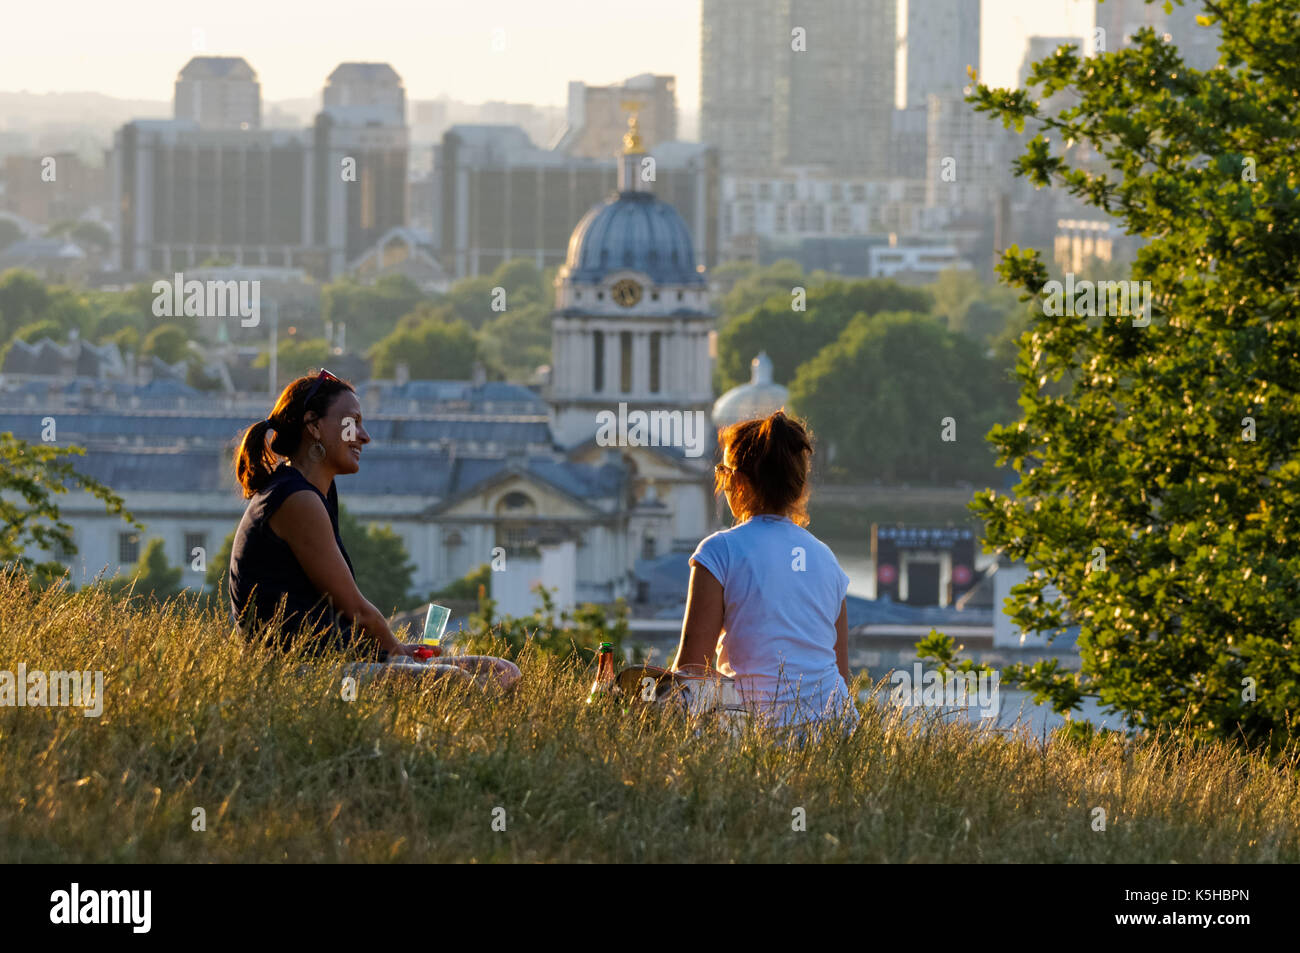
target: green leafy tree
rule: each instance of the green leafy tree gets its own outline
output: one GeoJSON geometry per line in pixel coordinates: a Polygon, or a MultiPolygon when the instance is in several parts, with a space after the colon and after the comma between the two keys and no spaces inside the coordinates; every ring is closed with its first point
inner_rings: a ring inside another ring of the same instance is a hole
{"type": "Polygon", "coordinates": [[[218,602],[223,613],[227,612],[229,607],[229,595],[228,584],[230,564],[235,534],[233,529],[225,538],[216,556],[209,559],[205,576],[205,593],[218,602]]]}
{"type": "Polygon", "coordinates": [[[550,364],[551,355],[551,338],[549,312],[541,304],[529,304],[516,308],[511,308],[485,324],[477,335],[485,362],[500,370],[510,380],[527,381],[540,365],[550,364]]]}
{"type": "Polygon", "coordinates": [[[20,567],[30,574],[35,584],[42,585],[61,576],[66,568],[56,559],[37,560],[32,554],[40,551],[69,558],[77,552],[70,525],[61,519],[54,496],[67,492],[70,485],[104,502],[107,513],[120,516],[136,527],[143,528],[124,508],[123,500],[108,487],[75,470],[69,458],[84,455],[83,448],[31,444],[6,432],[0,434],[0,564],[20,567]]]}
{"type": "Polygon", "coordinates": [[[593,661],[601,642],[612,642],[616,656],[631,652],[635,662],[641,659],[640,647],[629,644],[628,609],[622,598],[615,603],[612,620],[605,607],[589,603],[578,606],[571,612],[561,612],[557,617],[552,593],[539,584],[532,590],[538,594],[541,605],[527,617],[496,616],[496,602],[489,597],[485,586],[479,586],[479,609],[469,617],[463,630],[454,637],[455,650],[463,654],[482,654],[499,649],[499,640],[506,642],[506,655],[517,656],[526,644],[531,644],[542,654],[564,659],[573,658],[585,662],[593,661]]]}
{"type": "MultiPolygon", "coordinates": [[[[324,337],[310,338],[294,336],[282,339],[278,346],[278,364],[280,373],[295,377],[327,365],[331,350],[329,342],[324,337]]],[[[269,352],[262,352],[253,362],[254,367],[268,367],[270,362],[269,352]]]]}
{"type": "Polygon", "coordinates": [[[724,390],[749,381],[752,358],[764,350],[773,362],[773,379],[779,383],[790,383],[800,366],[837,338],[856,313],[874,314],[884,311],[929,311],[933,300],[927,290],[907,287],[886,280],[866,280],[852,283],[832,282],[807,291],[806,310],[795,310],[790,286],[760,307],[731,321],[719,334],[717,369],[719,389],[724,390]]]}
{"type": "Polygon", "coordinates": [[[177,324],[167,323],[158,326],[147,334],[143,343],[143,353],[147,356],[155,356],[169,364],[174,364],[185,359],[189,353],[188,344],[189,338],[185,330],[177,324]]]}
{"type": "Polygon", "coordinates": [[[79,221],[70,231],[70,237],[81,246],[102,253],[107,253],[111,247],[112,241],[111,234],[104,226],[92,221],[79,221]]]}
{"type": "Polygon", "coordinates": [[[44,318],[49,299],[49,292],[44,283],[32,272],[19,269],[11,269],[0,275],[0,339],[8,340],[13,330],[44,318]]]}
{"type": "Polygon", "coordinates": [[[364,525],[344,507],[340,507],[339,530],[355,570],[357,585],[362,594],[385,615],[391,615],[394,611],[411,607],[410,593],[415,566],[410,560],[401,538],[388,526],[364,525]]]}
{"type": "Polygon", "coordinates": [[[11,245],[23,238],[23,231],[15,222],[8,218],[0,217],[0,253],[11,245]]]}
{"type": "Polygon", "coordinates": [[[1053,634],[1077,625],[1081,670],[1066,673],[1055,660],[1006,672],[1063,713],[1089,695],[1136,727],[1184,731],[1203,738],[1234,738],[1277,750],[1300,734],[1300,673],[1295,662],[1300,626],[1300,314],[1300,169],[1295,150],[1300,118],[1300,39],[1293,0],[1211,0],[1200,20],[1221,30],[1220,69],[1189,70],[1175,46],[1144,28],[1128,47],[1086,59],[1067,49],[1035,65],[1024,90],[974,89],[970,102],[1020,131],[1030,123],[1038,130],[1015,169],[1037,186],[1055,185],[1120,219],[1124,230],[1147,237],[1131,270],[1133,280],[1151,283],[1152,307],[1136,319],[1117,306],[1100,317],[1058,315],[1041,305],[1048,273],[1036,250],[1007,249],[998,270],[1005,280],[1039,302],[1021,344],[1016,370],[1022,415],[1018,422],[994,428],[989,438],[1021,479],[1013,494],[981,493],[974,504],[991,546],[1029,566],[1030,579],[1013,590],[1010,615],[1021,628],[1053,634]],[[1068,88],[1074,101],[1056,117],[1040,115],[1038,101],[1068,88]],[[1089,145],[1101,168],[1079,168],[1061,148],[1069,142],[1089,145]]]}
{"type": "Polygon", "coordinates": [[[1011,387],[1000,381],[997,366],[966,338],[945,329],[937,318],[922,314],[857,315],[839,338],[802,366],[790,387],[792,409],[807,417],[820,444],[828,444],[835,470],[850,476],[938,483],[963,479],[984,481],[992,478],[994,457],[982,437],[995,421],[1006,419],[1011,410],[1011,387]],[[943,419],[953,418],[950,431],[945,435],[943,419]]]}
{"type": "Polygon", "coordinates": [[[64,327],[57,321],[50,319],[42,319],[17,329],[12,338],[32,344],[46,337],[61,344],[67,335],[64,327]]]}
{"type": "Polygon", "coordinates": [[[791,289],[797,286],[808,287],[808,281],[801,265],[796,260],[782,259],[762,268],[752,269],[736,279],[731,288],[722,300],[721,313],[724,323],[756,308],[775,297],[780,297],[788,307],[791,289]]]}
{"type": "Polygon", "coordinates": [[[443,600],[471,600],[479,598],[480,587],[487,587],[484,591],[490,591],[491,569],[489,564],[485,563],[443,589],[431,593],[427,601],[436,602],[443,600]]]}
{"type": "Polygon", "coordinates": [[[110,343],[115,344],[123,355],[130,353],[138,353],[141,346],[140,332],[135,327],[123,327],[100,343],[110,343]]]}
{"type": "Polygon", "coordinates": [[[109,307],[98,316],[93,325],[92,336],[96,342],[102,344],[114,340],[117,335],[124,330],[131,330],[135,332],[138,347],[140,318],[121,307],[109,307]]]}
{"type": "Polygon", "coordinates": [[[183,574],[183,569],[168,564],[162,538],[149,540],[134,569],[108,581],[106,585],[112,593],[137,603],[151,601],[164,602],[179,595],[182,589],[180,584],[183,574]]]}
{"type": "Polygon", "coordinates": [[[352,351],[363,352],[391,332],[401,318],[429,300],[410,279],[402,275],[386,275],[371,285],[363,285],[349,278],[323,286],[321,293],[321,315],[322,321],[346,325],[347,346],[352,351]]]}
{"type": "MultiPolygon", "coordinates": [[[[492,276],[477,276],[462,279],[454,284],[448,292],[445,300],[451,316],[465,322],[471,327],[477,329],[498,316],[503,312],[492,309],[496,298],[494,290],[498,285],[492,276]]],[[[506,308],[510,306],[510,295],[507,290],[505,302],[506,308]]]]}
{"type": "Polygon", "coordinates": [[[528,303],[540,303],[543,299],[543,274],[532,260],[519,258],[504,262],[496,268],[491,277],[493,287],[502,287],[507,293],[507,307],[512,308],[528,303]]]}
{"type": "Polygon", "coordinates": [[[470,378],[474,362],[480,358],[480,345],[469,325],[462,321],[448,322],[435,317],[423,317],[419,314],[404,319],[401,325],[376,345],[371,353],[373,376],[381,378],[393,378],[398,363],[407,363],[412,379],[431,380],[441,379],[462,380],[470,378]]]}

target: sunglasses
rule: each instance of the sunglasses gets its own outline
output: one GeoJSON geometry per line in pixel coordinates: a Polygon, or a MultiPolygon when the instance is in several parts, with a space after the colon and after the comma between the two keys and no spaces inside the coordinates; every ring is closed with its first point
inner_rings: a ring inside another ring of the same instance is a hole
{"type": "Polygon", "coordinates": [[[325,381],[331,381],[341,384],[345,383],[326,369],[322,368],[319,374],[309,389],[303,403],[305,413],[311,401],[325,381]]]}

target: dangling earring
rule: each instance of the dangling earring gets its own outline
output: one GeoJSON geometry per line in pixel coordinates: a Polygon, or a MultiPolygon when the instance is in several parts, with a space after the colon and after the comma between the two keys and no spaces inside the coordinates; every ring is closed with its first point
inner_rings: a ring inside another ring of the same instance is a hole
{"type": "Polygon", "coordinates": [[[309,449],[309,457],[312,462],[317,463],[321,462],[326,457],[326,450],[324,446],[320,441],[315,441],[309,449]]]}

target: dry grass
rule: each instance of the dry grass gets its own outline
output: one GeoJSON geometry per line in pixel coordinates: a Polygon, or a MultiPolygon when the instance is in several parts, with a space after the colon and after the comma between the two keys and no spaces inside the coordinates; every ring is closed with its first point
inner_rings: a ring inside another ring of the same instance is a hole
{"type": "Polygon", "coordinates": [[[784,748],[752,732],[737,740],[650,712],[593,711],[583,702],[589,674],[527,650],[520,660],[526,679],[510,697],[486,697],[456,685],[416,687],[363,686],[355,702],[342,701],[337,662],[296,675],[297,662],[245,647],[219,618],[176,608],[130,611],[99,593],[30,595],[21,579],[0,577],[0,670],[103,670],[107,702],[99,719],[68,709],[0,708],[0,862],[485,861],[1295,862],[1300,859],[1300,785],[1295,761],[1273,766],[1226,746],[1192,747],[1180,741],[1099,739],[1086,748],[1056,737],[1043,744],[900,716],[897,709],[867,705],[859,728],[849,739],[784,748]],[[1106,809],[1106,831],[1093,831],[1093,807],[1106,809]],[[206,831],[191,830],[196,807],[206,810],[206,831]],[[806,832],[791,829],[796,807],[806,812],[806,832]],[[492,829],[496,808],[504,808],[505,832],[492,829]]]}

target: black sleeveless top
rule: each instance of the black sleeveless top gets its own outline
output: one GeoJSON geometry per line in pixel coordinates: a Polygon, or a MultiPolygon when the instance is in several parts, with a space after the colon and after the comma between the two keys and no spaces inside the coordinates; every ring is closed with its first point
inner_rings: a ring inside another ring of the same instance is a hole
{"type": "Polygon", "coordinates": [[[240,628],[249,638],[262,637],[262,631],[284,603],[284,617],[277,643],[282,650],[292,647],[318,651],[330,646],[352,647],[351,622],[346,616],[334,610],[328,598],[313,586],[288,543],[272,531],[269,520],[291,494],[308,489],[321,497],[330,516],[336,543],[355,579],[355,573],[339,533],[337,488],[332,484],[326,496],[296,469],[282,462],[273,473],[266,487],[251,498],[234,537],[229,576],[229,591],[232,615],[240,628]]]}

